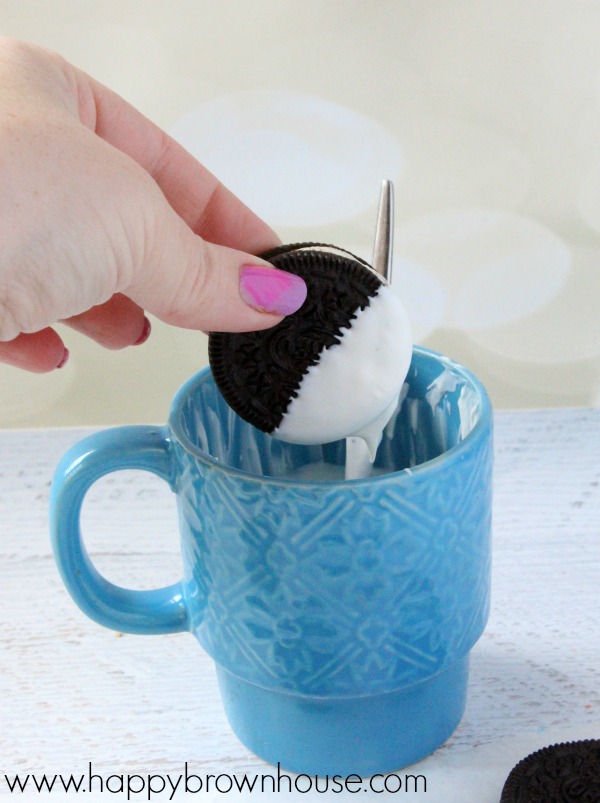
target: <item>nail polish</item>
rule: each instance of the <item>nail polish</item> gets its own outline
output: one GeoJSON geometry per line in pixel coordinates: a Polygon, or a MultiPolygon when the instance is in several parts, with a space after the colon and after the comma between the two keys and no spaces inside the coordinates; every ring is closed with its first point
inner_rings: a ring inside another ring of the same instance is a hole
{"type": "Polygon", "coordinates": [[[240,278],[240,294],[245,303],[259,311],[283,315],[288,315],[298,310],[305,301],[307,290],[304,280],[300,277],[292,273],[274,268],[256,265],[245,265],[241,267],[240,278]]]}
{"type": "Polygon", "coordinates": [[[148,318],[144,316],[144,325],[142,331],[140,335],[136,341],[134,341],[133,345],[140,345],[146,342],[150,336],[151,330],[151,324],[148,318]]]}
{"type": "Polygon", "coordinates": [[[66,348],[64,348],[64,351],[60,361],[59,362],[56,366],[56,369],[59,369],[63,367],[67,362],[69,358],[70,354],[69,350],[66,348]]]}

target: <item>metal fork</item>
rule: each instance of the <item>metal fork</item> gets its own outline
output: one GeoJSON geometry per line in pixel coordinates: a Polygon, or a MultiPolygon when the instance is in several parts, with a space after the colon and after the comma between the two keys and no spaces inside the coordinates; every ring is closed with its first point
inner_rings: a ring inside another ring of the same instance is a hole
{"type": "MultiPolygon", "coordinates": [[[[385,178],[382,182],[376,226],[372,262],[372,266],[383,278],[386,282],[391,283],[393,248],[394,205],[393,183],[385,178]]],[[[348,437],[346,441],[346,452],[345,479],[360,479],[370,477],[372,466],[367,446],[363,439],[358,437],[348,437]]]]}
{"type": "Polygon", "coordinates": [[[391,181],[386,179],[382,183],[376,227],[372,263],[373,268],[389,283],[391,283],[393,248],[394,210],[394,200],[393,185],[391,181]]]}

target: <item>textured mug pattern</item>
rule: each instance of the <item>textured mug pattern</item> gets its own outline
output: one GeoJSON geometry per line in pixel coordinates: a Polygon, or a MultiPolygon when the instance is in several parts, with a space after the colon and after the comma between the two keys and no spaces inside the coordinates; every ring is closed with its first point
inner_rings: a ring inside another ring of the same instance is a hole
{"type": "Polygon", "coordinates": [[[314,774],[385,773],[419,760],[445,741],[460,721],[466,700],[469,652],[485,626],[489,610],[492,461],[492,415],[486,392],[471,374],[443,356],[416,347],[398,411],[385,431],[375,464],[380,475],[365,480],[317,482],[297,479],[314,462],[344,467],[345,442],[317,446],[288,445],[252,427],[227,407],[208,369],[193,377],[175,396],[167,427],[124,427],[93,434],[74,446],[61,460],[51,489],[50,519],[53,550],[65,584],[82,610],[102,625],[126,632],[152,634],[192,631],[215,660],[225,711],[237,736],[258,755],[293,771],[314,774]],[[103,475],[125,468],[151,471],[168,482],[178,499],[184,573],[180,581],[162,588],[140,591],[116,586],[97,571],[86,550],[79,519],[87,490],[103,475]]]}
{"type": "MultiPolygon", "coordinates": [[[[382,692],[404,687],[436,674],[466,655],[483,631],[489,611],[492,447],[490,426],[470,432],[464,426],[465,402],[457,382],[445,383],[447,393],[438,393],[432,406],[428,401],[417,417],[429,416],[429,432],[421,420],[415,429],[421,442],[407,451],[428,450],[434,457],[424,465],[372,480],[347,484],[286,482],[272,476],[248,476],[225,467],[240,462],[260,466],[260,472],[281,472],[281,466],[317,458],[341,461],[339,445],[307,455],[308,447],[284,446],[236,419],[221,427],[223,442],[215,442],[215,429],[206,430],[205,422],[230,416],[210,380],[197,386],[198,397],[190,396],[188,412],[201,420],[184,422],[197,443],[211,437],[210,451],[219,462],[199,460],[194,453],[175,444],[179,481],[177,488],[186,572],[184,587],[191,613],[190,628],[216,662],[236,675],[260,686],[310,695],[349,696],[382,692]],[[460,424],[452,427],[452,404],[468,436],[463,442],[460,424]],[[436,425],[441,408],[445,423],[443,434],[436,425]]],[[[408,432],[407,416],[415,418],[414,400],[423,393],[409,389],[395,427],[408,432]]],[[[421,378],[430,390],[436,381],[421,369],[421,378]]],[[[387,432],[388,449],[398,440],[393,431],[387,432]]]]}
{"type": "Polygon", "coordinates": [[[318,697],[359,697],[403,689],[432,677],[464,659],[484,628],[489,609],[492,445],[491,409],[484,390],[471,374],[445,357],[416,348],[397,415],[385,431],[375,468],[388,473],[368,479],[348,482],[314,482],[284,479],[291,472],[318,460],[343,466],[345,443],[340,442],[317,447],[289,445],[251,427],[226,405],[207,369],[191,379],[174,398],[168,428],[125,427],[94,434],[71,449],[57,468],[51,496],[51,526],[53,547],[62,577],[81,609],[102,624],[126,632],[155,633],[191,630],[217,663],[234,676],[262,688],[318,697]],[[178,497],[184,571],[181,582],[148,592],[120,588],[99,574],[87,555],[80,527],[80,510],[88,488],[102,475],[123,468],[147,469],[166,479],[178,497]]]}

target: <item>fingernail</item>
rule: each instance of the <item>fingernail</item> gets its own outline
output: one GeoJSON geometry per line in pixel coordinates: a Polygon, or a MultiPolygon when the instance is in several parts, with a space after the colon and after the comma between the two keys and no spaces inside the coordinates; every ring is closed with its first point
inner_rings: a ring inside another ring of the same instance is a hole
{"type": "Polygon", "coordinates": [[[288,315],[298,310],[305,301],[307,292],[306,284],[302,278],[289,272],[263,266],[253,265],[245,265],[241,267],[240,278],[240,294],[245,303],[260,311],[284,315],[288,315]]]}
{"type": "Polygon", "coordinates": [[[146,317],[144,317],[144,325],[141,333],[137,340],[132,345],[140,345],[147,341],[150,335],[151,331],[151,325],[150,320],[146,317]]]}
{"type": "Polygon", "coordinates": [[[68,349],[66,348],[65,348],[62,356],[60,362],[56,365],[56,369],[59,369],[63,367],[67,362],[69,358],[70,353],[68,349]]]}

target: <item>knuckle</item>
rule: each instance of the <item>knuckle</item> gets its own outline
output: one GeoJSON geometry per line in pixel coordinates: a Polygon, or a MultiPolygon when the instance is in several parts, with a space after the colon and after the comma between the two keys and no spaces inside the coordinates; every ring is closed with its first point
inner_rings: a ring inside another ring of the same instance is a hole
{"type": "Polygon", "coordinates": [[[14,284],[2,284],[0,287],[0,342],[6,342],[12,340],[22,332],[26,330],[26,322],[23,318],[21,305],[15,298],[15,288],[14,284]],[[19,309],[19,315],[16,314],[19,309]]]}

